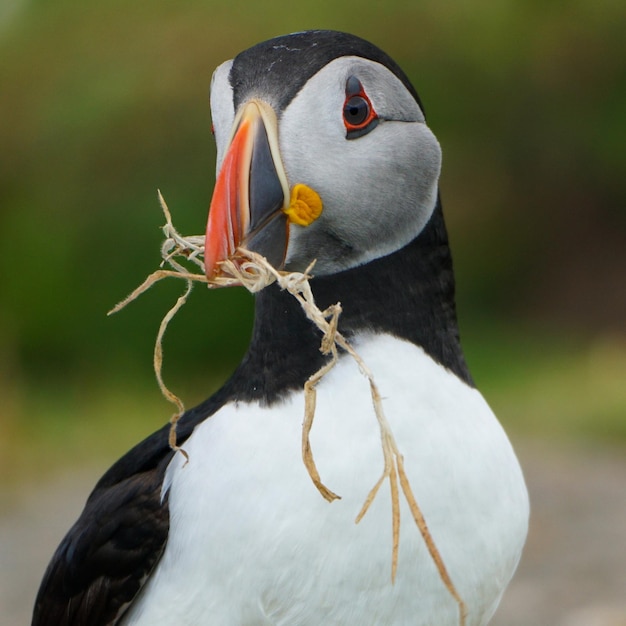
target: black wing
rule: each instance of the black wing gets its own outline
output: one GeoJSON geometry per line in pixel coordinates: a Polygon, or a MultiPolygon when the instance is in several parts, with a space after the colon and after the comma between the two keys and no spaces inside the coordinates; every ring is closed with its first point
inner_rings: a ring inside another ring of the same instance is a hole
{"type": "MultiPolygon", "coordinates": [[[[36,600],[32,626],[107,626],[115,624],[136,596],[164,550],[169,528],[169,512],[167,498],[161,503],[161,488],[165,471],[173,453],[168,444],[168,425],[145,440],[120,459],[101,479],[90,496],[83,512],[57,550],[46,572],[36,600]]],[[[298,303],[275,284],[256,295],[254,332],[248,352],[233,375],[218,392],[202,404],[184,415],[178,423],[178,444],[182,443],[189,437],[196,425],[214,413],[228,401],[255,401],[270,405],[290,390],[301,389],[304,383],[326,360],[319,350],[320,333],[302,313],[298,303]]]]}
{"type": "MultiPolygon", "coordinates": [[[[162,501],[161,490],[165,471],[174,453],[168,445],[169,424],[136,446],[109,469],[97,484],[87,501],[82,514],[58,547],[46,571],[35,602],[32,626],[108,626],[114,624],[130,605],[159,559],[165,547],[169,528],[169,513],[167,495],[162,501]]],[[[217,410],[223,403],[222,394],[217,394],[207,402],[188,413],[179,421],[178,442],[185,442],[197,424],[217,410]]]]}

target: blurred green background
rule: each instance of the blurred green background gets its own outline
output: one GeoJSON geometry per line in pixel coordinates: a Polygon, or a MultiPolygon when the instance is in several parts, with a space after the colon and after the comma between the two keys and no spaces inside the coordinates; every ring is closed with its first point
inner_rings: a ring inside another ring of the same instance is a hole
{"type": "MultiPolygon", "coordinates": [[[[327,28],[350,31],[376,43],[398,61],[415,84],[445,155],[441,187],[456,267],[461,328],[469,363],[480,387],[509,431],[523,435],[626,444],[626,3],[622,0],[537,1],[491,0],[330,2],[229,1],[3,0],[0,6],[0,226],[2,237],[0,304],[0,467],[6,482],[46,467],[116,456],[167,420],[172,412],[160,395],[152,373],[152,346],[161,317],[183,290],[182,282],[162,283],[117,315],[107,319],[106,312],[158,266],[162,218],[155,196],[160,187],[181,233],[202,234],[214,179],[214,153],[208,99],[211,74],[216,65],[261,40],[298,29],[327,28]]],[[[252,298],[241,290],[210,291],[196,287],[188,304],[169,327],[165,345],[165,377],[189,406],[209,395],[238,362],[250,335],[252,298]]]]}

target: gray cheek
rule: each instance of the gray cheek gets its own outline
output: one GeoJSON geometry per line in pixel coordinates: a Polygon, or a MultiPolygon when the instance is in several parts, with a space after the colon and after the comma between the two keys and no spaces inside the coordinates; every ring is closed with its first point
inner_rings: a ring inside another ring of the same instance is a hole
{"type": "Polygon", "coordinates": [[[306,229],[292,226],[288,253],[285,268],[289,271],[297,271],[304,272],[313,260],[316,261],[312,271],[313,275],[324,275],[329,274],[358,265],[359,252],[353,248],[352,244],[342,239],[337,233],[319,226],[315,229],[311,226],[306,229]]]}
{"type": "Polygon", "coordinates": [[[317,259],[314,273],[327,274],[359,265],[398,250],[416,237],[427,222],[435,205],[441,158],[440,148],[434,136],[425,124],[386,122],[369,135],[350,142],[343,140],[328,147],[319,146],[316,159],[290,158],[289,163],[307,164],[306,168],[295,167],[290,173],[293,181],[309,183],[321,196],[325,206],[322,215],[314,224],[306,228],[292,227],[287,259],[287,269],[301,272],[313,259],[317,259]]]}

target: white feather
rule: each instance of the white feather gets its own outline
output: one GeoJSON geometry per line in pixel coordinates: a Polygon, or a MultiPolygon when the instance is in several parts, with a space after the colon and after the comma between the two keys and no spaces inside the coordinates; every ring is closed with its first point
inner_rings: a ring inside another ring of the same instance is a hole
{"type": "MultiPolygon", "coordinates": [[[[391,511],[388,484],[383,487],[364,519],[357,526],[353,520],[383,467],[380,438],[366,380],[351,359],[345,356],[318,386],[318,404],[310,441],[323,482],[343,499],[326,503],[312,483],[300,457],[303,393],[292,393],[282,404],[266,409],[254,403],[229,404],[198,426],[184,447],[190,456],[187,465],[181,455],[175,456],[168,469],[169,499],[171,520],[170,537],[159,564],[123,623],[129,625],[347,625],[407,624],[429,626],[458,625],[458,608],[442,583],[409,512],[402,501],[399,563],[396,584],[391,583],[391,511]]],[[[439,365],[415,345],[389,336],[362,336],[355,346],[372,371],[383,396],[384,410],[404,458],[411,485],[455,585],[470,609],[467,626],[486,625],[517,565],[527,532],[528,500],[522,473],[505,433],[480,394],[439,365]]]]}

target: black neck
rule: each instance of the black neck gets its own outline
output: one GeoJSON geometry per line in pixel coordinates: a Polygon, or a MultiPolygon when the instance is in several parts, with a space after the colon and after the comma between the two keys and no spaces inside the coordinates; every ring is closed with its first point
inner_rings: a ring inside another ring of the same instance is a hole
{"type": "MultiPolygon", "coordinates": [[[[473,384],[460,345],[454,298],[454,279],[450,252],[441,206],[439,202],[427,226],[417,238],[397,252],[359,267],[336,274],[312,279],[311,284],[317,304],[321,310],[339,301],[343,310],[339,323],[340,332],[349,337],[360,331],[384,332],[409,341],[421,347],[435,360],[469,384],[473,384]]],[[[256,295],[255,319],[252,339],[247,353],[231,379],[226,384],[222,391],[232,398],[245,401],[258,400],[270,404],[290,390],[301,389],[307,378],[321,367],[325,360],[319,349],[321,332],[306,318],[296,299],[273,284],[256,295]]]]}

